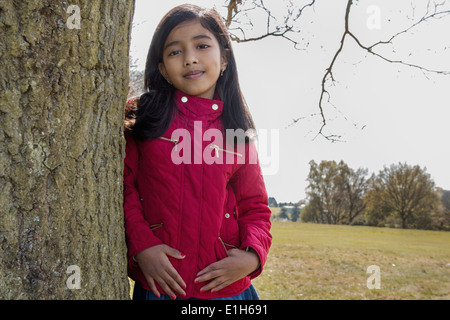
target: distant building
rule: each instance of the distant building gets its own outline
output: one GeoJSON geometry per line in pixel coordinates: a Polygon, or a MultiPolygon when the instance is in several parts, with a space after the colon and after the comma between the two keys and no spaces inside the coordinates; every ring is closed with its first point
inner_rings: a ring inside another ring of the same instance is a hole
{"type": "Polygon", "coordinates": [[[269,197],[268,199],[268,203],[269,207],[278,207],[278,204],[275,198],[273,197],[269,197]]]}
{"type": "Polygon", "coordinates": [[[292,214],[294,211],[295,206],[291,205],[283,205],[282,208],[284,208],[287,213],[292,214]]]}
{"type": "Polygon", "coordinates": [[[297,205],[283,205],[281,209],[281,212],[279,216],[282,219],[286,219],[290,221],[300,221],[300,216],[301,208],[297,205]]]}

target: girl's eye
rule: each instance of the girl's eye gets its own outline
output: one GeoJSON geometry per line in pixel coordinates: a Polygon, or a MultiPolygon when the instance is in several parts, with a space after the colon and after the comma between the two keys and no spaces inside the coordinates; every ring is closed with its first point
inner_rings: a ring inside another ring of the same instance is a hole
{"type": "Polygon", "coordinates": [[[203,49],[209,48],[210,46],[206,44],[200,44],[198,47],[198,48],[203,49]]]}
{"type": "Polygon", "coordinates": [[[178,50],[173,50],[175,51],[171,51],[168,56],[174,56],[180,53],[182,51],[178,50]]]}

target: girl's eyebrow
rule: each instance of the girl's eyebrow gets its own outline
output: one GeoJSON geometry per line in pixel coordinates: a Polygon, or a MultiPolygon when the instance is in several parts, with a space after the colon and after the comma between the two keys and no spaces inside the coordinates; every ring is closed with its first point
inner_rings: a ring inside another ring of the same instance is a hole
{"type": "MultiPolygon", "coordinates": [[[[211,40],[213,39],[209,36],[204,34],[200,34],[200,35],[195,36],[191,39],[194,40],[203,39],[207,39],[211,40]]],[[[177,45],[178,44],[182,42],[178,40],[176,40],[167,44],[164,48],[164,50],[165,50],[171,46],[177,45]]]]}

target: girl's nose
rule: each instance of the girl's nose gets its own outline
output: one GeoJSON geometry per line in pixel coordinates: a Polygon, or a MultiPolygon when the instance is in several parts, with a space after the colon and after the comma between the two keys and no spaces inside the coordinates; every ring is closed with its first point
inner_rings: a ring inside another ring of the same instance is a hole
{"type": "Polygon", "coordinates": [[[198,59],[194,53],[194,52],[189,51],[187,52],[186,52],[184,64],[185,66],[189,66],[193,64],[198,64],[198,59]]]}

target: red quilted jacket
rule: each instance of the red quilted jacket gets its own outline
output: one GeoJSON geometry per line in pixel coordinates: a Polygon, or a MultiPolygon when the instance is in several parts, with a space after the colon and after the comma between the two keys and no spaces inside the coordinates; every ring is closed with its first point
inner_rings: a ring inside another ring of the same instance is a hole
{"type": "MultiPolygon", "coordinates": [[[[270,211],[268,207],[268,199],[254,143],[245,144],[245,153],[239,153],[225,142],[225,133],[223,144],[207,136],[201,138],[207,129],[218,129],[223,132],[221,117],[223,105],[220,100],[212,100],[191,96],[176,90],[175,96],[178,112],[170,127],[162,137],[156,139],[141,141],[134,140],[130,134],[126,133],[126,153],[124,171],[124,203],[125,225],[128,250],[128,275],[146,289],[150,290],[140,269],[132,257],[146,248],[161,244],[165,244],[176,249],[185,254],[186,258],[180,260],[169,257],[170,261],[186,283],[186,296],[204,299],[232,296],[240,293],[249,287],[251,279],[259,275],[265,263],[271,242],[270,227],[270,211]],[[256,251],[262,264],[255,272],[217,292],[199,292],[204,283],[193,284],[197,273],[209,265],[227,256],[227,250],[235,247],[242,249],[250,247],[256,251]],[[185,128],[182,137],[173,138],[174,129],[185,128]],[[184,161],[174,160],[173,155],[183,156],[184,161]],[[185,135],[188,131],[190,140],[185,135]]],[[[158,291],[164,292],[158,285],[158,291]]]]}

